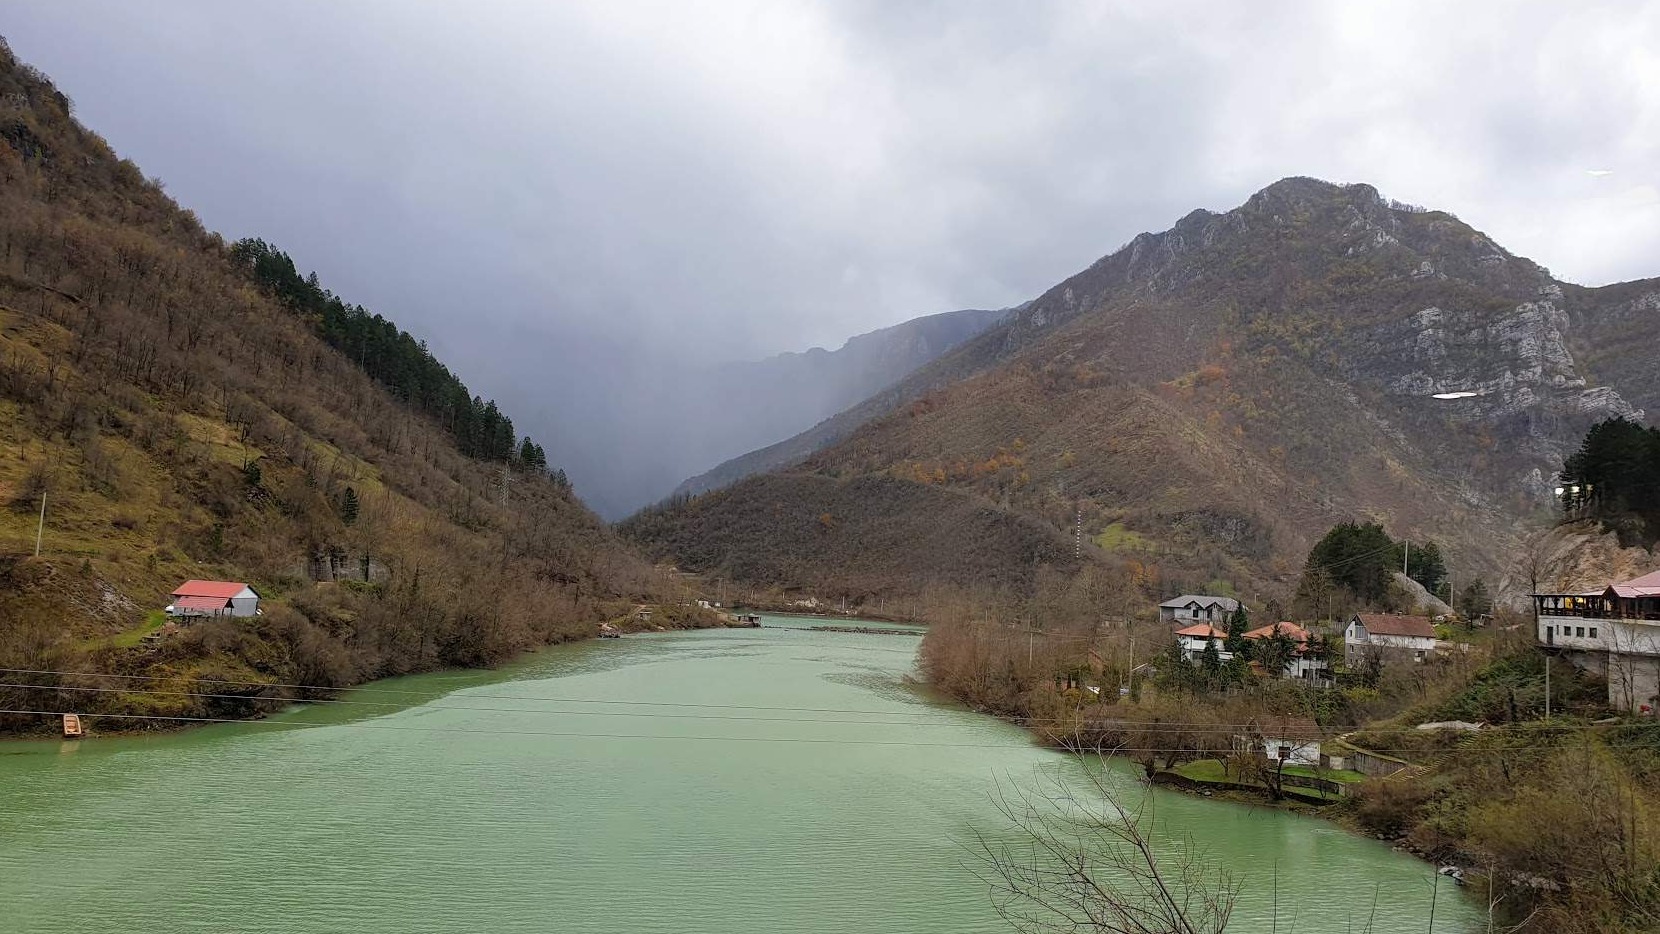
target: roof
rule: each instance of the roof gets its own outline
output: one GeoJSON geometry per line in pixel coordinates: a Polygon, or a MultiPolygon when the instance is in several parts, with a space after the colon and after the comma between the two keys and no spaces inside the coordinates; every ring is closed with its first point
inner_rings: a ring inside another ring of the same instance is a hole
{"type": "Polygon", "coordinates": [[[1370,634],[1426,638],[1433,639],[1435,635],[1434,627],[1430,620],[1426,617],[1376,613],[1358,613],[1354,615],[1370,634]]]}
{"type": "Polygon", "coordinates": [[[1270,625],[1251,630],[1242,635],[1247,639],[1256,639],[1271,638],[1276,630],[1297,642],[1307,642],[1310,636],[1309,632],[1304,628],[1292,622],[1282,621],[1270,625]]]}
{"type": "Polygon", "coordinates": [[[176,609],[183,610],[214,611],[225,609],[229,602],[230,597],[217,597],[191,595],[180,597],[174,601],[173,605],[176,609]]]}
{"type": "Polygon", "coordinates": [[[1625,598],[1655,597],[1660,595],[1660,569],[1650,573],[1628,581],[1611,585],[1609,589],[1613,591],[1617,596],[1625,598]]]}
{"type": "Polygon", "coordinates": [[[1604,597],[1611,593],[1615,596],[1629,599],[1649,597],[1660,597],[1660,569],[1627,581],[1612,583],[1599,590],[1574,593],[1542,592],[1531,595],[1542,597],[1604,597]]]}
{"type": "Polygon", "coordinates": [[[1200,623],[1176,630],[1175,634],[1179,636],[1189,636],[1199,638],[1226,638],[1226,632],[1206,623],[1200,623]]]}
{"type": "Polygon", "coordinates": [[[250,589],[246,583],[240,582],[208,581],[204,580],[190,580],[185,582],[172,592],[172,596],[179,597],[191,596],[212,597],[227,599],[235,597],[245,589],[250,589]]]}
{"type": "Polygon", "coordinates": [[[1185,594],[1160,604],[1161,608],[1181,608],[1193,603],[1208,607],[1218,605],[1231,612],[1239,607],[1239,602],[1231,598],[1205,595],[1185,594]]]}

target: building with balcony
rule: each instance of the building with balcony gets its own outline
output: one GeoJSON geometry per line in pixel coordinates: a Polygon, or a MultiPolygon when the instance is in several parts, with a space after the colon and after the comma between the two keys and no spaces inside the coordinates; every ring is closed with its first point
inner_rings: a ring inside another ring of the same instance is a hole
{"type": "Polygon", "coordinates": [[[1604,590],[1570,594],[1534,594],[1539,645],[1585,669],[1596,672],[1607,681],[1609,703],[1618,709],[1652,716],[1660,705],[1660,570],[1632,580],[1608,585],[1604,590]]]}

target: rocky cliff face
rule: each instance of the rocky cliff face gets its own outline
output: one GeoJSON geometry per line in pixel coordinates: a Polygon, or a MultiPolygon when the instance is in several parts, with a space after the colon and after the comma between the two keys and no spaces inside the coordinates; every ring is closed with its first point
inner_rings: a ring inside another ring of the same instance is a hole
{"type": "Polygon", "coordinates": [[[1652,283],[1589,290],[1565,283],[1449,214],[1388,201],[1371,187],[1297,178],[1275,183],[1226,214],[1195,210],[1164,232],[1143,234],[883,392],[753,460],[838,479],[874,472],[953,487],[1061,525],[1127,528],[1166,553],[1260,581],[1290,574],[1264,555],[1297,562],[1310,539],[1335,520],[1381,518],[1398,534],[1442,541],[1470,569],[1496,573],[1516,539],[1516,520],[1548,509],[1553,474],[1590,424],[1613,415],[1637,415],[1660,391],[1651,340],[1660,290],[1652,283]],[[1182,531],[1180,517],[1198,512],[1239,520],[1265,545],[1248,554],[1182,531]]]}

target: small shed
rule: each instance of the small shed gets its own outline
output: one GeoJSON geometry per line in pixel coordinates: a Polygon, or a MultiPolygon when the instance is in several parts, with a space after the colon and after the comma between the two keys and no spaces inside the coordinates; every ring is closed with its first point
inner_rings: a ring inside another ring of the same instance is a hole
{"type": "Polygon", "coordinates": [[[1247,733],[1235,736],[1235,747],[1240,751],[1257,751],[1271,761],[1283,760],[1288,763],[1314,766],[1320,764],[1322,731],[1313,719],[1302,717],[1271,717],[1251,720],[1247,725],[1247,733]]]}
{"type": "Polygon", "coordinates": [[[173,601],[164,609],[168,616],[214,616],[247,617],[258,615],[259,596],[247,583],[203,580],[188,580],[172,592],[173,601]]]}

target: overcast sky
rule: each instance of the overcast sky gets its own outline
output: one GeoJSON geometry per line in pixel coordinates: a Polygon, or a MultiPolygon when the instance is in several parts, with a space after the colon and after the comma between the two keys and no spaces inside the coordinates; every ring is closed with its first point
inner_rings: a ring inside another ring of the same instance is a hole
{"type": "Polygon", "coordinates": [[[1003,307],[1031,297],[1146,229],[1162,229],[1195,207],[1226,210],[1277,178],[1297,174],[1374,183],[1389,197],[1449,210],[1564,278],[1592,285],[1660,273],[1660,5],[1652,3],[1176,3],[624,2],[222,2],[215,0],[7,3],[0,26],[20,57],[42,68],[76,101],[78,115],[225,235],[269,238],[346,297],[382,311],[426,339],[479,390],[518,399],[536,379],[598,361],[645,370],[662,354],[738,359],[825,344],[914,316],[961,307],[1003,307]]]}

